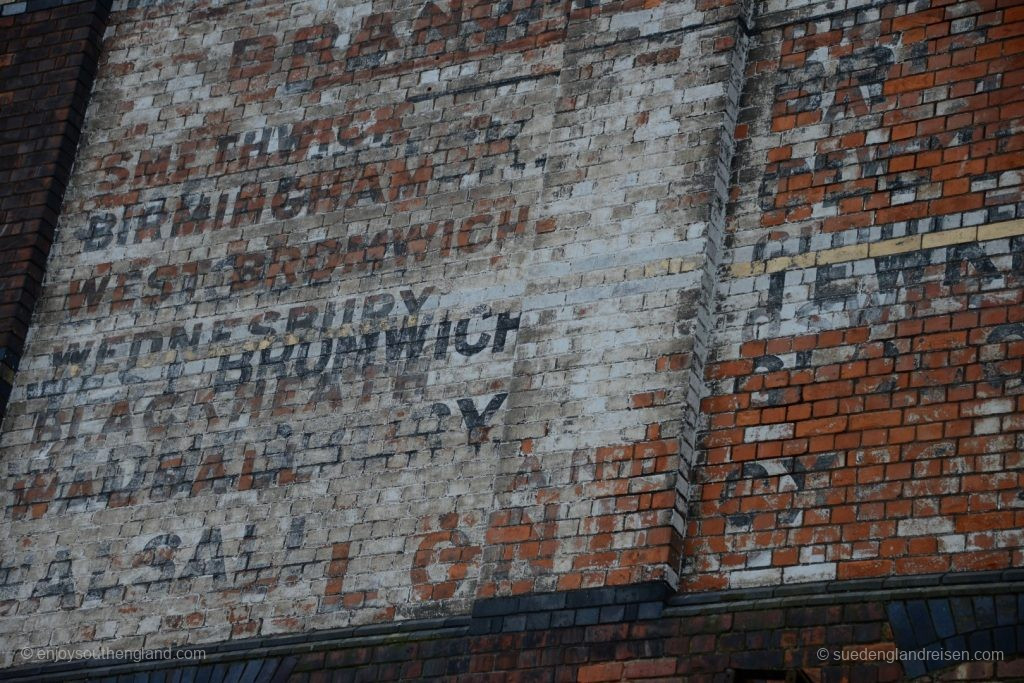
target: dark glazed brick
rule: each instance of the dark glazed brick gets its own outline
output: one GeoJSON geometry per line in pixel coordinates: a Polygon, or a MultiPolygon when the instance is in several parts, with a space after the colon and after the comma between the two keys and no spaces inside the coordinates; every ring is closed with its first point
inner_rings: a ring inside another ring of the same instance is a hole
{"type": "Polygon", "coordinates": [[[271,679],[271,683],[277,683],[285,681],[292,672],[297,662],[297,658],[293,656],[282,658],[278,666],[276,671],[271,679]]]}
{"type": "Polygon", "coordinates": [[[932,623],[927,605],[923,600],[912,600],[905,603],[907,613],[915,632],[915,639],[919,644],[924,645],[931,643],[937,640],[937,635],[932,623]]]}
{"type": "Polygon", "coordinates": [[[887,611],[890,623],[892,627],[895,641],[900,648],[906,650],[911,650],[918,646],[914,629],[908,616],[906,608],[904,604],[900,602],[895,602],[887,604],[887,611]]]}
{"type": "Polygon", "coordinates": [[[566,603],[566,594],[563,592],[547,593],[524,597],[520,598],[517,608],[512,611],[545,611],[562,609],[566,603]]]}
{"type": "Polygon", "coordinates": [[[600,588],[596,589],[585,589],[568,593],[566,597],[566,606],[570,608],[602,606],[611,604],[615,602],[616,594],[616,589],[612,588],[600,588]]]}
{"type": "Polygon", "coordinates": [[[882,581],[882,587],[888,589],[916,587],[933,585],[935,581],[934,577],[926,575],[924,576],[912,576],[901,576],[889,577],[882,581]]]}
{"type": "Polygon", "coordinates": [[[526,615],[526,623],[525,628],[530,629],[543,629],[548,628],[552,619],[551,613],[545,612],[539,613],[531,613],[526,615]]]}
{"type": "Polygon", "coordinates": [[[474,603],[472,615],[476,617],[501,616],[509,614],[513,614],[519,611],[519,598],[515,597],[507,597],[505,598],[492,598],[484,600],[479,600],[474,603]]]}
{"type": "Polygon", "coordinates": [[[993,649],[992,631],[986,629],[976,631],[968,635],[968,649],[975,651],[989,651],[993,649]]]}
{"type": "Polygon", "coordinates": [[[957,633],[961,635],[969,633],[978,628],[978,624],[975,619],[971,599],[963,597],[954,597],[949,600],[954,619],[957,629],[957,633]]]}
{"type": "Polygon", "coordinates": [[[507,616],[503,618],[501,631],[505,632],[514,632],[526,630],[526,615],[515,615],[507,616]]]}
{"type": "Polygon", "coordinates": [[[571,610],[561,610],[551,614],[550,623],[550,628],[562,628],[571,626],[574,624],[575,612],[571,610]]]}
{"type": "Polygon", "coordinates": [[[928,601],[928,605],[931,616],[932,624],[936,634],[939,638],[944,639],[951,637],[956,634],[956,627],[950,607],[949,602],[945,599],[934,599],[928,601]]]}
{"type": "Polygon", "coordinates": [[[930,658],[925,661],[925,665],[929,672],[934,671],[948,667],[948,662],[941,660],[941,654],[944,649],[941,643],[935,642],[922,649],[929,653],[928,657],[934,657],[934,659],[930,658]]]}
{"type": "Polygon", "coordinates": [[[1015,635],[1014,628],[1009,626],[1004,626],[993,629],[993,635],[994,649],[1004,652],[1008,655],[1018,652],[1015,635]]]}
{"type": "Polygon", "coordinates": [[[1017,604],[1016,597],[1012,595],[1000,595],[995,597],[996,624],[1001,626],[1017,624],[1018,620],[1017,604]]]}
{"type": "Polygon", "coordinates": [[[267,660],[255,659],[246,663],[239,676],[239,680],[255,683],[258,679],[259,674],[267,660]]]}
{"type": "Polygon", "coordinates": [[[633,603],[655,601],[663,601],[668,598],[671,593],[671,589],[667,584],[660,582],[651,583],[620,587],[616,589],[615,603],[633,603]]]}
{"type": "Polygon", "coordinates": [[[948,651],[965,651],[968,646],[967,637],[959,635],[952,638],[947,639],[943,641],[943,648],[948,651]]]}
{"type": "Polygon", "coordinates": [[[637,618],[643,620],[652,619],[656,619],[660,617],[664,608],[664,603],[660,602],[650,602],[640,604],[637,608],[637,618]]]}
{"type": "Polygon", "coordinates": [[[995,625],[997,622],[994,602],[992,596],[978,596],[973,599],[974,612],[978,627],[987,628],[995,625]]]}

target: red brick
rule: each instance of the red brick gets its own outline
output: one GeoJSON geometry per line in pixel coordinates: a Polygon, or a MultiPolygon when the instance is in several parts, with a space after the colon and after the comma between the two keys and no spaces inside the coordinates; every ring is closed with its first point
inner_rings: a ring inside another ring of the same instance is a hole
{"type": "Polygon", "coordinates": [[[850,429],[859,431],[900,425],[902,421],[901,411],[896,410],[876,412],[850,416],[850,429]]]}
{"type": "Polygon", "coordinates": [[[671,676],[675,674],[677,663],[676,658],[663,658],[659,659],[631,661],[626,663],[624,669],[624,676],[626,680],[635,680],[639,679],[671,676]]]}
{"type": "Polygon", "coordinates": [[[619,662],[603,662],[605,663],[591,664],[581,666],[577,675],[577,679],[578,683],[593,683],[603,681],[615,681],[620,680],[624,669],[623,663],[619,662]]]}
{"type": "Polygon", "coordinates": [[[934,73],[924,73],[916,75],[887,81],[884,87],[885,94],[891,94],[924,89],[932,86],[935,79],[934,73]]]}
{"type": "Polygon", "coordinates": [[[824,434],[832,434],[843,431],[847,425],[847,417],[831,417],[829,418],[807,420],[796,424],[795,434],[798,437],[810,436],[824,434]]]}

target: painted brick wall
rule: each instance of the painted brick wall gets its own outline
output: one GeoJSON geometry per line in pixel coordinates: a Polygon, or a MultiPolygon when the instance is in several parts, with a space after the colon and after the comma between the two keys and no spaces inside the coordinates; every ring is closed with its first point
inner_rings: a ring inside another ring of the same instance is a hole
{"type": "Polygon", "coordinates": [[[768,15],[749,60],[746,100],[737,131],[740,148],[730,221],[727,284],[704,408],[708,421],[699,501],[694,504],[687,537],[685,586],[701,589],[1020,566],[1022,562],[1024,407],[1022,391],[1024,232],[1020,171],[1024,132],[1023,13],[1015,3],[892,3],[800,21],[768,15]]]}
{"type": "MultiPolygon", "coordinates": [[[[250,650],[283,635],[349,629],[356,636],[473,614],[468,632],[428,653],[406,644],[268,666],[265,675],[307,680],[387,678],[520,672],[524,678],[611,680],[677,675],[714,680],[742,671],[813,669],[826,681],[864,673],[812,663],[808,644],[903,645],[890,594],[874,595],[863,614],[832,605],[810,616],[764,606],[708,621],[660,620],[663,598],[624,607],[635,590],[678,591],[701,602],[726,589],[752,601],[795,583],[859,581],[952,573],[966,581],[1023,565],[1024,204],[1021,197],[1024,18],[1015,2],[733,2],[722,0],[456,2],[123,0],[114,6],[42,290],[0,438],[1,638],[12,645],[99,644],[128,648],[237,641],[250,650]],[[617,650],[636,627],[665,633],[617,650]],[[571,615],[537,606],[582,601],[571,615]],[[500,654],[522,645],[522,662],[500,654]]],[[[872,668],[877,681],[899,678],[897,668],[872,668]]],[[[982,679],[997,670],[968,668],[954,675],[982,679]]],[[[23,664],[11,646],[1,665],[23,664]]]]}
{"type": "Polygon", "coordinates": [[[5,554],[3,560],[4,635],[20,641],[115,642],[134,647],[219,640],[465,612],[480,598],[657,581],[677,584],[703,364],[721,254],[728,178],[747,41],[741,8],[729,2],[460,4],[159,2],[116,4],[104,39],[102,62],[27,353],[3,432],[5,554]]]}

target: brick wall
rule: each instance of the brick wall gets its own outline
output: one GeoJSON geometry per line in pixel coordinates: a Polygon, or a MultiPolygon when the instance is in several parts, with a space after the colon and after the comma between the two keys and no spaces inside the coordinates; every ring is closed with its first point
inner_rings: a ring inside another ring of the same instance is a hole
{"type": "Polygon", "coordinates": [[[32,312],[39,294],[62,199],[73,161],[95,71],[109,2],[95,1],[62,3],[33,1],[4,4],[0,11],[0,223],[3,227],[1,249],[4,274],[0,279],[0,412],[5,408],[23,349],[32,312]]]}
{"type": "MultiPolygon", "coordinates": [[[[193,674],[306,680],[520,675],[555,680],[806,676],[814,680],[889,680],[926,673],[911,667],[838,665],[814,661],[810,645],[953,648],[962,635],[1018,653],[1020,609],[988,610],[992,576],[1016,595],[1023,550],[1024,203],[1020,195],[1023,20],[1017,3],[905,1],[803,3],[711,0],[348,3],[124,0],[114,4],[39,300],[0,437],[1,632],[15,646],[101,645],[131,649],[200,644],[237,652],[193,674]],[[956,598],[962,625],[948,632],[942,600],[956,598]],[[817,593],[868,591],[874,594],[815,603],[817,593]],[[933,633],[915,635],[924,599],[933,633]],[[317,638],[346,641],[302,657],[317,638]],[[394,634],[443,630],[407,643],[394,634]]],[[[977,680],[1020,670],[1013,664],[960,667],[944,675],[977,680]]],[[[15,23],[92,4],[45,9],[46,1],[7,12],[15,23]]],[[[10,669],[10,677],[71,675],[67,668],[10,669]]],[[[32,667],[14,648],[0,662],[32,667]]],[[[9,22],[12,41],[32,34],[9,22]]]]}
{"type": "Polygon", "coordinates": [[[795,22],[769,17],[749,60],[748,101],[737,130],[741,150],[730,218],[731,261],[718,345],[707,373],[711,395],[702,403],[708,419],[700,501],[693,507],[686,551],[689,589],[723,588],[817,580],[1004,568],[1021,565],[1021,458],[1024,451],[1024,397],[1021,392],[1023,238],[1019,167],[1022,132],[1021,8],[984,3],[892,3],[795,22]]]}
{"type": "Polygon", "coordinates": [[[56,637],[40,614],[58,614],[70,640],[155,646],[184,639],[202,642],[466,612],[477,598],[677,580],[702,371],[721,256],[728,175],[747,42],[742,8],[729,2],[569,5],[555,3],[379,6],[369,2],[342,7],[275,2],[121,3],[112,11],[90,110],[27,353],[3,432],[5,535],[19,551],[4,558],[2,596],[13,615],[2,628],[33,641],[56,637]],[[70,528],[90,529],[84,546],[70,528]]]}
{"type": "Polygon", "coordinates": [[[969,585],[892,586],[883,595],[876,586],[844,591],[836,585],[811,584],[803,592],[733,592],[725,596],[703,595],[701,600],[672,599],[656,617],[644,608],[651,603],[619,603],[616,611],[598,607],[601,597],[581,591],[569,592],[566,599],[588,607],[527,612],[528,617],[545,617],[532,623],[510,615],[497,633],[478,628],[507,606],[484,603],[474,616],[409,622],[400,631],[384,625],[321,632],[314,638],[267,638],[237,643],[230,647],[209,646],[204,660],[181,663],[96,663],[88,673],[72,665],[0,670],[0,679],[11,683],[124,679],[148,683],[189,680],[319,683],[333,681],[422,680],[487,682],[494,681],[685,681],[695,683],[774,681],[970,681],[1016,680],[1024,674],[1024,635],[1018,619],[1024,605],[1018,584],[994,582],[969,585]],[[1007,654],[999,661],[932,660],[901,663],[896,653],[923,649],[942,653],[994,649],[1007,654]]]}

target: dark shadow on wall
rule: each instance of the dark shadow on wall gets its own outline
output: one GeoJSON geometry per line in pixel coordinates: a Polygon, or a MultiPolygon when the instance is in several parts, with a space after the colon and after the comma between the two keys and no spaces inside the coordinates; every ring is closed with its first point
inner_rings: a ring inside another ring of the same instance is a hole
{"type": "Polygon", "coordinates": [[[40,294],[47,261],[95,75],[111,0],[27,0],[4,5],[0,10],[0,418],[5,411],[35,304],[40,294]]]}

